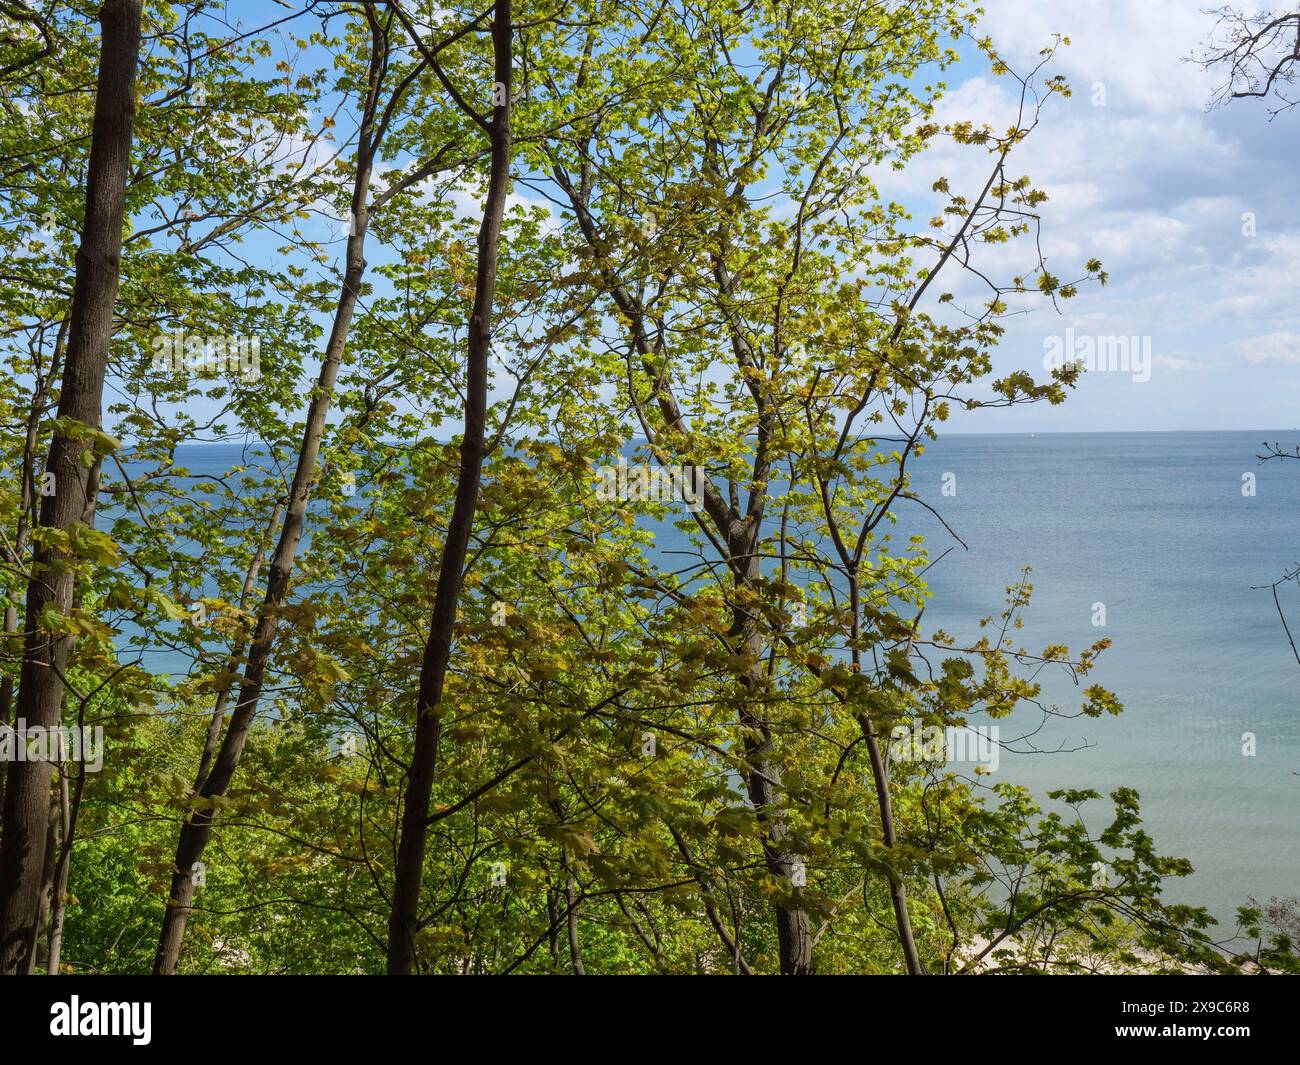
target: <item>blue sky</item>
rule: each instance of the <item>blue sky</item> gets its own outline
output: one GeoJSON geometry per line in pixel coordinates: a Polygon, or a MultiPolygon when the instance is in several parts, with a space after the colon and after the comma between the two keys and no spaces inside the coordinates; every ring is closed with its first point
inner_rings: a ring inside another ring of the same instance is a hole
{"type": "MultiPolygon", "coordinates": [[[[1058,315],[1043,306],[1011,325],[994,363],[999,372],[1020,366],[1042,375],[1044,338],[1073,327],[1078,334],[1149,337],[1153,357],[1149,381],[1114,372],[1088,374],[1063,406],[958,414],[948,428],[965,432],[1094,431],[1208,429],[1288,429],[1300,423],[1300,110],[1270,120],[1265,104],[1247,99],[1208,113],[1207,104],[1220,79],[1188,60],[1213,28],[1214,18],[1190,0],[990,0],[983,27],[1015,69],[1027,69],[1056,32],[1071,38],[1053,63],[1075,90],[1072,99],[1053,101],[1013,170],[1028,174],[1051,195],[1044,213],[1044,248],[1053,270],[1063,276],[1095,254],[1111,275],[1106,288],[1088,288],[1058,315]],[[1254,235],[1243,234],[1248,214],[1254,215],[1254,235]]],[[[1013,84],[990,76],[985,65],[970,63],[955,71],[943,115],[1010,122],[1013,84]]],[[[969,160],[955,154],[923,166],[954,175],[955,189],[969,160]]]]}
{"type": "MultiPolygon", "coordinates": [[[[1066,335],[1150,338],[1149,380],[1118,372],[1088,372],[1065,404],[956,413],[946,427],[949,432],[1010,432],[1255,429],[1281,431],[1300,426],[1300,140],[1300,110],[1271,119],[1264,103],[1245,99],[1213,112],[1206,107],[1221,79],[1190,61],[1216,21],[1193,0],[987,0],[982,28],[1016,71],[1028,71],[1057,33],[1070,38],[1049,69],[1065,74],[1075,94],[1049,103],[1041,124],[1019,150],[1011,171],[1028,174],[1050,197],[1043,209],[1043,249],[1054,274],[1074,278],[1084,262],[1096,256],[1110,275],[1107,287],[1088,286],[1057,313],[1042,300],[1030,300],[1027,313],[1012,319],[993,363],[998,374],[1021,367],[1043,377],[1046,340],[1066,335]]],[[[1014,122],[1016,82],[993,76],[982,57],[972,56],[949,72],[940,120],[966,118],[1004,130],[1014,122]]],[[[925,195],[936,176],[948,175],[953,190],[974,194],[985,178],[981,153],[939,145],[905,170],[882,181],[882,193],[914,207],[918,222],[929,216],[925,195]]],[[[1003,278],[1027,265],[1023,249],[1001,263],[1003,278]]],[[[266,19],[238,2],[229,11],[251,25],[266,19]]],[[[348,139],[349,117],[342,114],[339,134],[348,139]]],[[[520,188],[519,201],[536,201],[520,188]]]]}

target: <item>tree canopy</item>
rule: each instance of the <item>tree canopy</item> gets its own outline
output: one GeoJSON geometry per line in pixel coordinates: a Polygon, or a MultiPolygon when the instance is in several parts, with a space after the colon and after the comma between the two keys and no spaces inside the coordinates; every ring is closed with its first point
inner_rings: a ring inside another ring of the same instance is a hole
{"type": "Polygon", "coordinates": [[[1007,64],[965,0],[626,3],[499,0],[489,5],[317,0],[285,5],[12,2],[0,3],[0,253],[0,436],[5,626],[0,714],[9,729],[103,736],[102,766],[64,752],[3,762],[0,965],[6,972],[307,973],[904,973],[1296,970],[1287,916],[1247,906],[1235,932],[1165,894],[1191,863],[1162,853],[1143,828],[1136,791],[1065,790],[1044,796],[921,749],[909,736],[990,736],[1009,715],[1119,715],[1122,700],[1089,677],[1108,645],[1025,647],[1019,634],[1033,585],[1019,574],[967,644],[925,623],[926,574],[943,550],[895,530],[907,508],[932,510],[911,475],[953,410],[1067,402],[1080,368],[997,375],[992,356],[1009,315],[1057,306],[1108,278],[1100,261],[1046,262],[1047,195],[1019,170],[1018,150],[1071,89],[1053,67],[1058,38],[1028,71],[1007,64]],[[938,118],[951,69],[982,62],[1020,101],[1011,128],[938,118]],[[932,219],[881,190],[942,148],[977,162],[980,182],[925,181],[942,206],[932,219]],[[1060,673],[1074,684],[1074,705],[1051,704],[1043,679],[1060,673]]]}

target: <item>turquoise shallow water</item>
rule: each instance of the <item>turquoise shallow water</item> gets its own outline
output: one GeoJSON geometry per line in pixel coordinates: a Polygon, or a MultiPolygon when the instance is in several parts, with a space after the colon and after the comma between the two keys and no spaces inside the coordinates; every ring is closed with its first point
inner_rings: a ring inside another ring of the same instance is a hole
{"type": "MultiPolygon", "coordinates": [[[[925,615],[926,627],[941,626],[960,638],[975,635],[977,618],[999,610],[1003,591],[1025,564],[1033,565],[1034,596],[1023,635],[1030,650],[1058,641],[1077,649],[1106,634],[1114,641],[1091,678],[1116,692],[1127,708],[1119,718],[1055,721],[1035,742],[1043,748],[1092,744],[1072,754],[1004,754],[997,774],[1040,791],[1062,786],[1135,787],[1141,795],[1145,821],[1162,852],[1190,857],[1198,872],[1171,892],[1228,919],[1245,897],[1300,894],[1300,674],[1268,591],[1251,587],[1272,582],[1300,558],[1300,462],[1260,464],[1255,457],[1265,439],[1294,447],[1300,431],[1068,434],[953,436],[937,441],[915,467],[916,487],[970,546],[948,555],[929,575],[935,598],[925,615]],[[1242,756],[1242,736],[1254,732],[1258,754],[1242,756]],[[942,496],[943,473],[956,474],[956,495],[942,496]],[[1256,495],[1242,495],[1243,473],[1256,474],[1256,495]],[[1094,627],[1094,603],[1105,603],[1106,625],[1094,627]]],[[[934,548],[948,538],[936,521],[913,511],[901,524],[926,534],[934,548]]],[[[1293,631],[1300,640],[1300,591],[1290,584],[1281,591],[1293,631]]],[[[1049,694],[1064,707],[1078,701],[1068,682],[1056,682],[1049,694]]]]}
{"type": "MultiPolygon", "coordinates": [[[[1039,749],[1082,748],[1048,755],[1003,752],[994,780],[1014,780],[1042,793],[1057,787],[1134,787],[1141,793],[1144,818],[1161,851],[1192,858],[1197,874],[1171,888],[1175,898],[1207,905],[1224,920],[1247,898],[1300,894],[1300,676],[1268,592],[1258,590],[1300,559],[1300,462],[1259,464],[1255,457],[1264,439],[1294,446],[1300,431],[1262,430],[1250,432],[955,435],[938,440],[913,466],[915,488],[970,546],[964,551],[924,509],[904,503],[896,535],[925,534],[934,557],[946,546],[956,546],[927,576],[935,595],[925,614],[925,629],[943,628],[960,640],[976,638],[978,618],[1001,611],[1004,589],[1030,564],[1035,593],[1022,635],[1026,648],[1066,642],[1074,651],[1105,635],[1114,640],[1091,679],[1116,692],[1127,708],[1119,718],[1054,721],[1034,739],[1039,749]],[[1241,755],[1244,732],[1256,734],[1257,756],[1241,755]],[[1256,474],[1256,495],[1242,495],[1242,474],[1256,474]],[[1094,603],[1105,603],[1106,625],[1093,626],[1094,603]],[[955,475],[956,495],[941,494],[946,473],[955,475]]],[[[196,473],[220,473],[245,457],[236,446],[182,447],[180,459],[196,473]]],[[[685,565],[683,536],[667,523],[655,523],[656,545],[666,564],[685,565]]],[[[1065,708],[1078,704],[1077,689],[1058,677],[1048,684],[1047,697],[1065,708]]],[[[184,669],[177,655],[159,648],[144,656],[149,669],[184,669]]],[[[1300,641],[1300,590],[1288,585],[1282,597],[1300,641]]],[[[1016,725],[1037,725],[1036,716],[1002,723],[1003,741],[1016,735],[1016,725]]]]}
{"type": "MultiPolygon", "coordinates": [[[[1224,432],[951,435],[938,440],[910,465],[914,489],[966,543],[965,550],[919,505],[902,501],[893,534],[897,551],[912,533],[925,535],[931,559],[954,547],[925,577],[934,595],[923,617],[926,632],[943,629],[962,643],[990,634],[977,621],[1003,610],[1005,589],[1032,565],[1033,599],[1017,642],[1031,652],[1061,642],[1076,652],[1106,635],[1114,642],[1085,683],[1099,683],[1117,694],[1126,709],[1120,717],[1051,719],[1031,745],[1010,743],[989,780],[1022,783],[1041,796],[1051,789],[1092,787],[1104,794],[1124,784],[1140,793],[1144,820],[1161,853],[1190,857],[1197,872],[1169,884],[1170,897],[1204,906],[1226,923],[1246,899],[1300,894],[1300,674],[1268,590],[1257,590],[1300,562],[1300,462],[1258,462],[1265,440],[1295,447],[1300,430],[1224,432]],[[1242,756],[1243,733],[1255,734],[1256,755],[1242,756]],[[1242,495],[1243,474],[1255,474],[1255,495],[1242,495]],[[1105,606],[1105,625],[1093,626],[1098,603],[1105,606]]],[[[1062,673],[1044,673],[1044,701],[1072,711],[1080,704],[1079,690],[1062,673]]],[[[1003,744],[1042,724],[1042,713],[1033,709],[998,723],[1003,744]]],[[[1300,643],[1300,589],[1287,584],[1280,594],[1300,643]]],[[[657,546],[664,553],[685,548],[680,532],[658,523],[657,546]]],[[[1088,827],[1103,828],[1098,810],[1088,827]]]]}

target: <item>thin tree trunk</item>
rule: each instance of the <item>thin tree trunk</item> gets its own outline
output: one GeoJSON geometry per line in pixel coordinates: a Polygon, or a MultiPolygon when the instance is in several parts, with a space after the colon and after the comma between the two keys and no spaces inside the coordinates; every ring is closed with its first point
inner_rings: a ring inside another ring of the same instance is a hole
{"type": "Polygon", "coordinates": [[[511,0],[496,0],[492,25],[496,89],[490,126],[491,164],[489,183],[478,240],[478,257],[474,301],[468,332],[467,382],[459,477],[440,564],[429,636],[422,664],[417,701],[414,748],[405,793],[389,923],[387,973],[394,975],[412,974],[415,968],[415,939],[419,926],[418,912],[428,816],[440,739],[442,700],[466,558],[479,492],[485,433],[488,359],[492,332],[499,241],[508,188],[511,157],[511,98],[513,90],[511,0]]]}
{"type": "Polygon", "coordinates": [[[742,955],[736,938],[728,932],[713,901],[713,885],[701,865],[693,858],[682,832],[670,823],[665,823],[683,858],[703,892],[702,898],[707,918],[733,962],[737,974],[753,975],[752,969],[742,955]]]}
{"type": "Polygon", "coordinates": [[[565,895],[567,907],[567,930],[571,964],[574,975],[586,975],[585,968],[582,957],[578,927],[577,904],[574,881],[569,872],[567,853],[562,853],[562,868],[565,879],[565,895]]]}
{"type": "MultiPolygon", "coordinates": [[[[194,790],[197,794],[206,780],[209,767],[218,750],[221,738],[223,725],[234,683],[227,683],[222,686],[215,701],[198,767],[195,776],[194,790]]],[[[264,560],[266,543],[274,534],[284,510],[284,503],[276,502],[265,537],[260,543],[247,569],[239,603],[240,610],[246,612],[264,560]]],[[[247,641],[241,638],[232,650],[227,661],[227,673],[233,673],[238,670],[247,651],[247,641]]]]}
{"type": "MultiPolygon", "coordinates": [[[[745,742],[747,791],[764,831],[763,850],[768,872],[789,884],[796,857],[784,848],[785,831],[779,816],[779,770],[771,756],[771,735],[766,721],[753,709],[767,685],[761,663],[765,639],[760,620],[741,607],[733,611],[733,630],[739,634],[741,647],[753,662],[735,675],[742,692],[738,717],[748,736],[745,742]]],[[[760,594],[761,572],[756,552],[763,513],[763,496],[754,497],[746,514],[737,513],[705,476],[701,483],[703,509],[725,543],[726,556],[738,589],[760,594]]],[[[654,387],[654,397],[666,426],[681,429],[685,420],[658,361],[659,352],[649,336],[644,309],[612,265],[601,266],[616,305],[631,323],[632,352],[641,360],[644,373],[654,387]]],[[[797,906],[774,904],[782,974],[812,974],[812,940],[806,911],[797,906]]],[[[552,176],[569,200],[588,245],[597,251],[603,244],[587,201],[559,162],[552,156],[552,176]]],[[[767,483],[766,471],[755,468],[754,483],[767,483]]],[[[689,465],[693,456],[682,454],[675,457],[689,465]]],[[[748,359],[747,351],[737,347],[737,358],[748,359]]]]}
{"type": "Polygon", "coordinates": [[[551,973],[557,972],[559,967],[559,928],[558,905],[558,890],[548,887],[547,892],[548,935],[549,949],[551,961],[551,973]]]}
{"type": "MultiPolygon", "coordinates": [[[[888,771],[884,761],[874,727],[868,718],[862,717],[860,722],[867,744],[882,820],[882,840],[885,846],[892,850],[897,842],[889,785],[888,771]]],[[[890,870],[888,877],[891,900],[895,916],[895,922],[909,975],[925,975],[925,970],[916,945],[910,918],[906,887],[896,872],[890,870]]]]}
{"type": "MultiPolygon", "coordinates": [[[[367,201],[376,145],[374,135],[382,68],[381,30],[372,22],[372,48],[367,95],[358,138],[357,165],[351,204],[352,223],[347,244],[345,274],[317,382],[308,409],[303,439],[287,503],[283,526],[272,558],[264,599],[248,648],[247,661],[237,701],[220,746],[195,795],[203,801],[224,795],[238,767],[257,708],[274,645],[280,610],[286,600],[296,555],[302,537],[324,429],[366,265],[363,253],[368,222],[367,201]]],[[[212,832],[213,808],[205,801],[202,808],[192,810],[182,824],[176,847],[169,897],[161,928],[153,970],[156,975],[174,975],[195,893],[194,875],[212,832]]]]}
{"type": "MultiPolygon", "coordinates": [[[[766,675],[762,663],[766,641],[759,617],[742,607],[736,610],[736,621],[741,633],[742,646],[749,662],[738,677],[743,694],[739,714],[744,733],[748,793],[757,817],[764,830],[763,847],[765,863],[770,874],[786,886],[792,886],[798,856],[789,850],[786,841],[788,835],[781,809],[779,764],[771,756],[772,738],[768,721],[753,708],[760,705],[766,694],[766,675]]],[[[782,975],[810,975],[814,972],[812,952],[813,944],[807,911],[796,905],[776,903],[774,907],[782,975]]],[[[732,546],[733,555],[744,559],[742,564],[749,586],[756,586],[760,577],[755,526],[752,544],[732,546]]]]}
{"type": "MultiPolygon", "coordinates": [[[[11,713],[13,702],[13,678],[6,674],[0,681],[0,726],[7,727],[11,725],[11,713]]],[[[9,638],[18,632],[16,607],[10,605],[5,607],[4,620],[4,631],[7,655],[9,638]]],[[[8,760],[0,760],[0,810],[3,809],[8,766],[8,760]]],[[[10,565],[15,566],[20,565],[21,554],[16,550],[8,560],[10,565]]]]}
{"type": "Polygon", "coordinates": [[[42,934],[48,927],[52,896],[58,869],[57,857],[59,852],[61,823],[59,800],[56,793],[51,791],[50,795],[45,843],[45,857],[42,872],[37,918],[33,926],[27,957],[27,968],[21,975],[32,975],[44,962],[42,947],[42,934]]]}
{"type": "MultiPolygon", "coordinates": [[[[559,849],[559,857],[565,904],[565,921],[571,966],[573,975],[586,975],[582,956],[578,925],[577,904],[577,894],[570,864],[568,848],[562,843],[559,849]]],[[[562,806],[558,798],[552,797],[548,802],[555,815],[557,826],[563,826],[566,820],[562,806]]],[[[550,791],[551,785],[548,779],[547,790],[550,791]]]]}
{"type": "MultiPolygon", "coordinates": [[[[81,768],[75,800],[70,800],[66,751],[60,742],[59,751],[59,795],[52,807],[52,830],[49,837],[57,848],[47,856],[47,862],[52,864],[52,871],[43,901],[39,927],[43,930],[47,928],[46,917],[49,913],[46,967],[46,975],[57,975],[61,952],[62,931],[66,912],[66,893],[70,875],[71,855],[79,810],[85,782],[85,767],[81,768]]],[[[94,527],[102,470],[101,460],[97,458],[92,463],[88,480],[87,498],[82,520],[87,527],[94,527]]],[[[78,727],[84,727],[84,701],[78,715],[78,727]]],[[[73,607],[80,608],[82,604],[80,596],[74,594],[73,607]]]]}
{"type": "Polygon", "coordinates": [[[60,775],[60,807],[59,816],[62,828],[62,849],[52,890],[52,903],[53,911],[50,925],[46,971],[48,975],[58,975],[61,958],[61,946],[67,906],[67,894],[71,862],[71,851],[73,827],[66,768],[60,775]]]}
{"type": "MultiPolygon", "coordinates": [[[[135,86],[141,31],[141,0],[106,0],[100,12],[102,47],[87,176],[87,200],[70,313],[69,343],[58,409],[61,426],[52,439],[46,470],[55,474],[55,493],[42,499],[41,526],[70,533],[85,511],[89,470],[81,461],[85,444],[68,431],[73,422],[99,429],[104,379],[118,289],[125,193],[135,114],[135,86]]],[[[4,801],[4,831],[0,846],[0,973],[28,972],[40,903],[49,815],[50,763],[22,761],[11,767],[4,801]]],[[[70,638],[51,634],[41,627],[46,614],[65,615],[71,606],[75,574],[73,567],[51,565],[68,561],[64,554],[43,546],[36,549],[26,602],[24,656],[20,677],[17,716],[29,727],[53,728],[59,724],[70,638]]]]}
{"type": "MultiPolygon", "coordinates": [[[[16,572],[25,565],[30,523],[35,516],[36,448],[41,424],[44,419],[52,382],[61,365],[69,320],[66,313],[60,323],[48,373],[37,372],[31,403],[28,408],[20,473],[21,480],[19,509],[14,539],[5,552],[6,561],[16,572]]],[[[7,673],[0,681],[0,725],[10,725],[14,690],[13,678],[7,673]]],[[[6,605],[4,617],[4,631],[6,638],[18,633],[18,615],[14,605],[6,605]]],[[[8,761],[0,761],[0,811],[3,807],[8,761]]]]}
{"type": "MultiPolygon", "coordinates": [[[[868,748],[869,759],[882,822],[882,843],[891,850],[896,846],[897,839],[889,783],[888,768],[882,755],[874,725],[866,714],[858,713],[858,721],[868,748]]],[[[916,945],[910,918],[906,886],[891,867],[887,876],[896,925],[908,975],[925,975],[925,970],[916,945]]],[[[853,672],[861,672],[861,654],[859,646],[860,590],[856,571],[851,571],[849,580],[850,604],[853,616],[851,634],[853,672]]]]}

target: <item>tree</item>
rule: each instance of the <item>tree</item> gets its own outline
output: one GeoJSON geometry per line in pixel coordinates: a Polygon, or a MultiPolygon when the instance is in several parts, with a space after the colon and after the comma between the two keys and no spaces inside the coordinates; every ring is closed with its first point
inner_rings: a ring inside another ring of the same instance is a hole
{"type": "MultiPolygon", "coordinates": [[[[491,119],[485,121],[472,106],[455,97],[487,134],[491,146],[488,184],[479,231],[473,300],[468,329],[464,420],[454,504],[444,541],[428,639],[421,668],[416,713],[414,750],[406,787],[389,926],[388,974],[409,976],[414,970],[418,907],[429,803],[440,735],[443,692],[451,650],[463,575],[479,494],[485,441],[489,359],[492,336],[499,245],[511,166],[511,108],[514,89],[511,0],[495,0],[491,25],[494,81],[491,119]]],[[[441,75],[437,61],[413,33],[433,69],[441,75]]]]}
{"type": "MultiPolygon", "coordinates": [[[[291,484],[287,493],[277,545],[269,560],[267,584],[255,626],[246,648],[237,646],[230,665],[243,667],[238,696],[218,747],[205,749],[196,780],[194,804],[178,836],[168,907],[160,933],[155,973],[174,974],[195,889],[195,874],[211,834],[215,802],[224,796],[241,761],[246,740],[257,709],[304,530],[326,423],[366,267],[364,247],[371,214],[370,191],[375,162],[383,139],[405,95],[425,69],[426,59],[393,76],[391,71],[394,12],[383,15],[367,4],[363,9],[369,41],[367,69],[358,88],[362,103],[350,200],[346,262],[337,304],[308,411],[291,484]],[[384,96],[385,79],[394,76],[396,85],[384,96]]],[[[231,681],[218,695],[213,711],[210,735],[214,741],[223,721],[231,681]]],[[[435,174],[448,153],[445,149],[416,173],[435,174]]],[[[249,585],[256,577],[256,568],[249,567],[249,585]]]]}
{"type": "MultiPolygon", "coordinates": [[[[656,973],[1282,971],[1293,936],[1285,903],[1242,912],[1244,946],[1212,943],[1204,910],[1167,903],[1161,888],[1191,866],[1155,850],[1132,792],[1081,789],[1036,800],[1023,789],[917,757],[897,737],[1028,715],[1118,714],[1118,698],[1084,679],[1106,648],[1021,647],[1032,588],[1025,573],[966,644],[926,626],[927,575],[945,547],[890,531],[909,507],[945,520],[914,481],[916,464],[954,409],[1064,401],[1077,372],[994,374],[1003,318],[1106,278],[1096,261],[1060,278],[1037,253],[1044,195],[1013,168],[1021,145],[1067,86],[1050,72],[1054,48],[1023,79],[1008,68],[962,2],[629,6],[612,0],[521,6],[306,3],[238,35],[199,8],[146,7],[131,160],[124,177],[120,286],[102,378],[107,402],[88,453],[69,599],[57,627],[70,638],[55,719],[108,734],[102,768],[67,760],[46,774],[25,968],[82,972],[656,973]],[[947,69],[973,50],[1020,95],[1020,114],[1003,128],[935,119],[947,69]],[[936,205],[929,220],[887,196],[881,174],[913,175],[936,146],[976,156],[984,172],[970,189],[944,178],[908,194],[936,205]],[[259,337],[263,365],[254,381],[156,357],[191,352],[190,338],[259,337]],[[1059,669],[1081,688],[1076,707],[1047,705],[1042,674],[1059,669]]],[[[0,38],[0,78],[12,91],[1,133],[0,442],[5,604],[14,607],[0,681],[21,680],[17,602],[46,543],[40,459],[69,429],[51,414],[68,359],[73,267],[68,225],[85,193],[95,34],[84,10],[70,5],[0,38]]]]}
{"type": "Polygon", "coordinates": [[[1300,101],[1293,93],[1293,87],[1300,70],[1300,12],[1282,10],[1278,11],[1251,12],[1225,5],[1213,13],[1217,16],[1215,27],[1198,57],[1198,62],[1207,69],[1224,74],[1225,80],[1212,99],[1211,106],[1219,106],[1236,99],[1257,98],[1274,100],[1271,117],[1290,110],[1300,101]]]}
{"type": "MultiPolygon", "coordinates": [[[[48,730],[60,725],[65,671],[73,635],[62,623],[72,605],[76,557],[96,547],[93,532],[82,523],[90,498],[92,456],[104,454],[106,441],[100,430],[103,388],[118,285],[125,195],[136,106],[135,86],[141,31],[140,0],[107,0],[101,10],[102,44],[86,189],[86,208],[71,306],[56,429],[44,469],[55,477],[55,492],[42,499],[40,525],[31,533],[36,546],[27,593],[23,666],[15,714],[27,727],[48,730]]],[[[32,971],[49,814],[50,763],[46,761],[17,762],[8,773],[0,857],[0,970],[8,974],[32,971]]]]}

